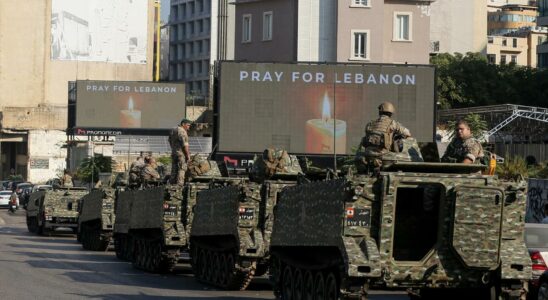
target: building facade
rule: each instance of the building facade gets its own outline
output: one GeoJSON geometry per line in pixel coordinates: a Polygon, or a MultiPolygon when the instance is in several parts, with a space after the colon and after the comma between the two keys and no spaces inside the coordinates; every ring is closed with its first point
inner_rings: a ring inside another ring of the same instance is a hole
{"type": "Polygon", "coordinates": [[[68,110],[68,82],[83,79],[100,80],[151,81],[153,72],[154,0],[147,0],[119,3],[77,0],[71,1],[70,7],[62,5],[64,1],[54,0],[37,1],[27,0],[2,0],[0,4],[0,74],[0,106],[2,117],[0,132],[0,149],[1,155],[0,174],[4,180],[10,175],[21,175],[24,179],[34,182],[42,182],[61,174],[66,165],[66,134],[68,110]],[[99,12],[118,17],[109,19],[108,24],[99,12]],[[94,3],[96,9],[90,9],[90,3],[94,3]]]}
{"type": "Polygon", "coordinates": [[[430,31],[431,53],[459,53],[476,52],[485,53],[487,42],[487,7],[484,2],[475,0],[466,0],[452,1],[442,0],[431,3],[430,31]]]}
{"type": "Polygon", "coordinates": [[[217,0],[213,1],[199,0],[172,0],[170,12],[169,67],[169,81],[184,81],[187,87],[187,94],[201,102],[209,97],[211,68],[212,63],[219,59],[233,59],[233,49],[230,36],[233,36],[233,17],[229,16],[234,9],[228,0],[217,0]]]}
{"type": "MultiPolygon", "coordinates": [[[[539,14],[537,20],[537,26],[548,27],[548,0],[539,0],[538,3],[539,14]]],[[[548,41],[545,41],[537,46],[538,60],[538,68],[548,68],[548,41]]]]}
{"type": "Polygon", "coordinates": [[[487,55],[488,62],[492,64],[508,64],[512,63],[524,66],[530,66],[530,63],[528,55],[528,49],[529,49],[527,37],[518,37],[496,36],[488,36],[487,55]]]}
{"type": "Polygon", "coordinates": [[[325,1],[303,0],[260,0],[254,1],[236,0],[235,60],[286,62],[298,61],[305,62],[356,62],[425,64],[429,62],[429,49],[430,5],[431,1],[413,1],[393,0],[377,1],[365,0],[325,1]]]}
{"type": "Polygon", "coordinates": [[[510,33],[524,27],[532,27],[536,26],[537,10],[537,6],[523,5],[511,4],[513,5],[508,5],[502,6],[500,10],[488,13],[488,35],[502,35],[510,33]]]}

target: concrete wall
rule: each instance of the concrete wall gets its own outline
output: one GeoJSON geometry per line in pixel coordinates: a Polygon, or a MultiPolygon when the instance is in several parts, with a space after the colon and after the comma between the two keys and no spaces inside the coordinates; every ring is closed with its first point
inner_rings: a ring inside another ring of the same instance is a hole
{"type": "Polygon", "coordinates": [[[484,52],[487,41],[487,7],[484,2],[475,0],[461,0],[457,1],[443,0],[439,0],[431,4],[431,15],[430,38],[431,42],[439,41],[440,53],[451,53],[484,52]]]}
{"type": "Polygon", "coordinates": [[[51,23],[51,6],[52,0],[39,1],[27,0],[1,0],[0,5],[0,44],[2,48],[0,54],[0,106],[34,107],[39,104],[67,106],[67,99],[68,81],[73,81],[78,79],[103,80],[129,80],[148,81],[152,80],[154,17],[153,0],[148,0],[148,11],[147,64],[122,64],[95,62],[62,61],[50,59],[51,23]]]}
{"type": "Polygon", "coordinates": [[[59,177],[63,174],[63,171],[66,167],[66,159],[67,155],[66,148],[61,148],[61,146],[65,144],[66,138],[66,133],[59,130],[30,130],[28,136],[28,147],[29,151],[28,160],[28,171],[27,180],[34,183],[43,183],[52,178],[59,177]]]}
{"type": "Polygon", "coordinates": [[[235,16],[235,60],[243,60],[259,62],[263,61],[286,62],[294,61],[296,57],[295,31],[296,13],[296,0],[280,0],[278,1],[262,1],[246,3],[237,3],[235,16]],[[262,37],[263,23],[263,13],[268,11],[273,11],[272,40],[267,41],[263,41],[262,37]],[[244,14],[252,14],[252,19],[251,42],[242,42],[242,19],[244,14]]]}

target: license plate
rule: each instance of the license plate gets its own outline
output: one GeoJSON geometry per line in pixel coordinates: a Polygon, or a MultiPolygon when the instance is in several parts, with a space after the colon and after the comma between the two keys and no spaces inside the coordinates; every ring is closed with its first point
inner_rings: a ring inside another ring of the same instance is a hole
{"type": "Polygon", "coordinates": [[[171,204],[169,205],[164,206],[164,216],[177,216],[177,206],[171,204]]]}
{"type": "Polygon", "coordinates": [[[350,207],[346,208],[346,217],[345,215],[346,222],[346,226],[363,227],[369,227],[370,225],[371,215],[370,208],[357,208],[350,207]]]}
{"type": "Polygon", "coordinates": [[[239,210],[239,219],[242,220],[253,220],[254,218],[254,208],[240,207],[239,210]]]}

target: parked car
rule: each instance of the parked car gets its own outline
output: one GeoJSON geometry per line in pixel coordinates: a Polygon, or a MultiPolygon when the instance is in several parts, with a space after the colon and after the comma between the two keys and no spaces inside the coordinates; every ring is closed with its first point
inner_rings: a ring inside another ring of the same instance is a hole
{"type": "Polygon", "coordinates": [[[7,186],[7,190],[14,191],[19,183],[23,183],[25,181],[21,180],[11,180],[13,181],[9,181],[7,186]]]}
{"type": "Polygon", "coordinates": [[[44,191],[51,190],[54,188],[50,185],[44,184],[46,185],[34,185],[32,188],[31,193],[33,193],[37,191],[44,191]]]}
{"type": "Polygon", "coordinates": [[[21,197],[21,195],[24,189],[27,188],[32,188],[33,184],[29,182],[23,182],[16,185],[16,189],[15,190],[18,196],[21,197]]]}
{"type": "MultiPolygon", "coordinates": [[[[48,188],[34,188],[38,186],[36,184],[31,186],[27,186],[23,187],[23,191],[21,193],[19,197],[21,206],[26,209],[27,204],[31,193],[38,190],[48,190],[48,188]]],[[[43,187],[49,187],[50,190],[51,188],[51,186],[42,185],[38,185],[40,186],[43,187]]]]}
{"type": "Polygon", "coordinates": [[[4,181],[0,181],[0,190],[7,190],[9,182],[11,181],[7,180],[2,180],[4,181]]]}
{"type": "MultiPolygon", "coordinates": [[[[0,191],[0,207],[9,207],[10,199],[13,192],[8,190],[4,191],[0,191]]],[[[19,206],[19,200],[17,197],[17,206],[19,206]]]]}
{"type": "Polygon", "coordinates": [[[548,266],[546,263],[548,260],[548,224],[525,223],[525,238],[532,262],[532,271],[533,277],[529,285],[529,293],[528,298],[531,299],[548,300],[548,266]]]}
{"type": "Polygon", "coordinates": [[[46,185],[51,185],[49,186],[56,187],[61,186],[61,180],[58,178],[54,178],[49,180],[46,182],[46,185]]]}

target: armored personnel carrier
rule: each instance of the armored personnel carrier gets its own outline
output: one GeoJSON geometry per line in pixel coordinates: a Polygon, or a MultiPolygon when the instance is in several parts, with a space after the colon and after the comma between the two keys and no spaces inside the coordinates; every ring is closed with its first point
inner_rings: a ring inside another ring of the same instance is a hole
{"type": "Polygon", "coordinates": [[[111,242],[112,238],[113,228],[115,220],[114,208],[116,195],[116,190],[109,188],[108,189],[94,190],[82,198],[80,202],[80,210],[78,220],[78,241],[82,242],[82,247],[87,250],[98,251],[105,251],[111,242]]]}
{"type": "Polygon", "coordinates": [[[491,175],[482,175],[483,165],[449,164],[391,160],[377,176],[349,172],[346,176],[330,180],[306,183],[285,189],[278,194],[271,244],[271,277],[275,294],[283,299],[338,299],[351,298],[366,299],[368,287],[387,288],[407,288],[413,297],[423,299],[465,299],[524,299],[528,281],[531,276],[531,262],[524,240],[524,219],[526,200],[526,184],[522,182],[506,182],[491,175]]]}
{"type": "Polygon", "coordinates": [[[116,209],[116,220],[114,232],[115,249],[118,257],[131,261],[135,267],[151,272],[165,272],[172,271],[177,262],[181,259],[181,254],[188,250],[188,244],[189,240],[184,225],[186,219],[192,216],[191,209],[187,206],[193,204],[192,196],[196,189],[192,187],[200,182],[211,180],[216,177],[220,177],[220,172],[216,163],[205,160],[205,162],[200,160],[201,166],[192,170],[193,175],[190,180],[194,183],[189,183],[184,187],[170,185],[146,188],[139,190],[130,190],[118,193],[116,209]],[[185,195],[185,201],[183,206],[183,195],[185,195]],[[207,163],[207,171],[205,167],[207,163]]]}
{"type": "Polygon", "coordinates": [[[269,149],[265,151],[263,155],[255,159],[250,179],[244,178],[237,178],[215,181],[211,183],[209,189],[198,191],[190,235],[190,242],[193,272],[198,280],[226,289],[236,289],[243,290],[247,287],[254,275],[263,275],[267,270],[269,257],[270,239],[273,217],[273,209],[277,201],[278,193],[285,187],[295,185],[301,170],[296,157],[288,155],[285,151],[269,149]]]}
{"type": "Polygon", "coordinates": [[[54,230],[60,227],[71,228],[76,234],[78,223],[78,207],[80,199],[89,192],[84,188],[77,187],[65,188],[60,187],[53,190],[45,191],[38,191],[30,195],[26,213],[26,221],[29,232],[44,234],[54,230]]]}

